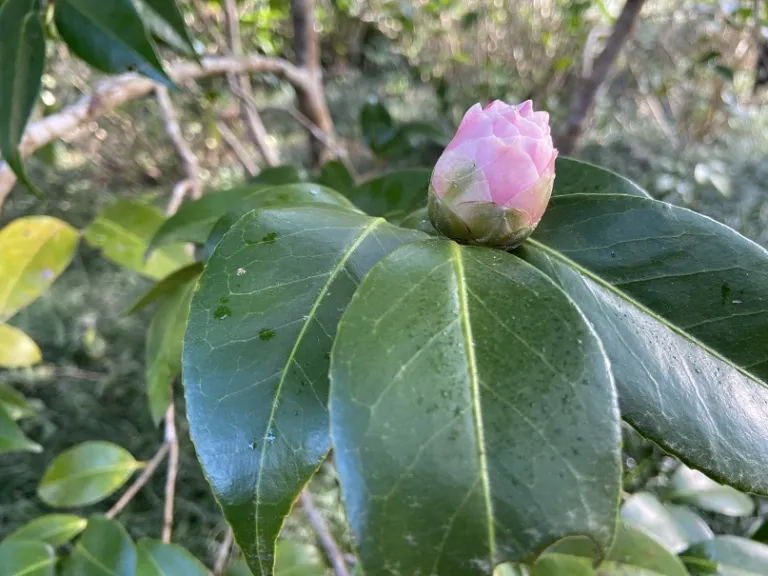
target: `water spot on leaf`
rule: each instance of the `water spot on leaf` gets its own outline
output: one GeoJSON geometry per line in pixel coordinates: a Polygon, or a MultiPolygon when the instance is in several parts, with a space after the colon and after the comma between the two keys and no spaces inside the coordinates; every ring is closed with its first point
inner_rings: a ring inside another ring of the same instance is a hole
{"type": "Polygon", "coordinates": [[[277,233],[275,232],[271,232],[267,234],[262,238],[262,242],[267,243],[275,243],[277,237],[277,233]]]}
{"type": "Polygon", "coordinates": [[[237,276],[243,276],[246,272],[245,268],[239,267],[236,272],[237,276]]]}
{"type": "Polygon", "coordinates": [[[47,281],[53,278],[54,274],[53,270],[50,269],[50,268],[46,268],[41,271],[40,275],[43,280],[47,281]]]}
{"type": "Polygon", "coordinates": [[[266,434],[265,439],[267,442],[271,443],[275,440],[276,436],[272,429],[269,429],[266,434]]]}
{"type": "Polygon", "coordinates": [[[736,300],[732,300],[732,304],[739,305],[737,304],[742,304],[742,300],[734,299],[736,300]]]}
{"type": "Polygon", "coordinates": [[[275,334],[274,330],[266,328],[262,329],[259,333],[259,338],[264,341],[268,341],[272,339],[273,338],[275,334]]]}
{"type": "Polygon", "coordinates": [[[611,250],[610,254],[611,258],[615,258],[616,256],[616,255],[615,251],[611,250]]]}
{"type": "Polygon", "coordinates": [[[215,319],[224,319],[230,317],[232,313],[228,307],[224,306],[220,306],[214,311],[213,315],[215,319]]]}

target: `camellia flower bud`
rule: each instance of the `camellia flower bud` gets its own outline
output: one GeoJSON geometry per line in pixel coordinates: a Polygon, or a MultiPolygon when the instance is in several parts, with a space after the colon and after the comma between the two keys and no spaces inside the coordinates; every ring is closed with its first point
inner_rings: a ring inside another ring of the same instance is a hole
{"type": "Polygon", "coordinates": [[[457,241],[508,249],[517,246],[532,233],[544,213],[552,191],[555,174],[554,166],[558,152],[553,146],[547,112],[534,112],[531,100],[518,105],[508,105],[498,100],[483,108],[477,103],[467,111],[455,136],[438,160],[431,178],[428,209],[431,221],[439,232],[457,241]]]}

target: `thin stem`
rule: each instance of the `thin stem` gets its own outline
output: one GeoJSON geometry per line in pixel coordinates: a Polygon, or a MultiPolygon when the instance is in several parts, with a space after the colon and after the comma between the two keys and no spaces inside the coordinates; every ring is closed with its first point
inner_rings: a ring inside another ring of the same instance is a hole
{"type": "Polygon", "coordinates": [[[225,142],[237,157],[239,161],[249,175],[253,176],[259,173],[258,168],[250,157],[246,148],[224,121],[222,120],[216,122],[217,129],[225,142]]]}
{"type": "Polygon", "coordinates": [[[168,454],[170,447],[168,443],[163,443],[152,458],[148,461],[141,474],[127,490],[123,494],[120,498],[105,515],[108,518],[113,518],[123,510],[141,489],[150,479],[162,461],[164,457],[168,454]]]}
{"type": "Polygon", "coordinates": [[[225,570],[230,556],[234,538],[232,528],[228,525],[216,558],[213,571],[213,576],[221,576],[225,570]]]}
{"type": "Polygon", "coordinates": [[[301,492],[300,499],[302,509],[317,535],[320,543],[334,571],[336,576],[350,576],[342,552],[330,531],[324,519],[315,506],[313,499],[307,488],[301,492]]]}
{"type": "Polygon", "coordinates": [[[176,482],[179,464],[179,445],[175,422],[175,407],[172,401],[165,415],[165,444],[169,446],[169,454],[167,474],[166,478],[164,512],[163,518],[162,539],[164,543],[170,543],[173,524],[174,504],[176,482]]]}

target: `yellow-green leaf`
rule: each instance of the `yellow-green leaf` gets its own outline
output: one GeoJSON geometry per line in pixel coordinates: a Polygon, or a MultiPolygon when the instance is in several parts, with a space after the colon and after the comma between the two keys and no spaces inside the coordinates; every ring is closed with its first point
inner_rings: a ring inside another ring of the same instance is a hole
{"type": "Polygon", "coordinates": [[[11,418],[4,408],[0,407],[0,454],[10,452],[20,452],[24,451],[33,452],[42,452],[42,447],[38,444],[33,442],[27,438],[17,424],[11,418]]]}
{"type": "Polygon", "coordinates": [[[7,537],[6,541],[14,540],[23,541],[40,541],[56,548],[67,543],[84,530],[87,524],[87,520],[78,516],[70,514],[52,514],[39,517],[22,526],[7,537]]]}
{"type": "Polygon", "coordinates": [[[40,362],[42,358],[42,354],[36,343],[22,331],[12,326],[5,324],[0,324],[0,368],[16,368],[29,366],[40,362]]]}

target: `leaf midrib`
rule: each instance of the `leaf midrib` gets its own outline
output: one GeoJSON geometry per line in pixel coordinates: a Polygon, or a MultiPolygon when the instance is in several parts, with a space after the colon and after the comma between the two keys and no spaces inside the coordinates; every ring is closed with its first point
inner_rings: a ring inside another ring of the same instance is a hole
{"type": "Polygon", "coordinates": [[[480,407],[480,388],[471,322],[469,317],[468,294],[460,245],[450,242],[452,260],[454,265],[459,311],[465,348],[466,349],[468,374],[471,386],[472,409],[475,422],[477,448],[480,465],[480,475],[483,487],[484,499],[488,521],[488,543],[491,566],[496,566],[495,533],[495,527],[489,480],[487,458],[485,450],[485,437],[483,419],[480,407]]]}
{"type": "Polygon", "coordinates": [[[764,387],[768,387],[768,385],[742,367],[737,365],[712,348],[648,308],[630,296],[588,269],[583,267],[560,252],[539,241],[529,238],[526,243],[541,249],[547,254],[567,265],[586,277],[654,319],[672,331],[732,368],[744,376],[764,387]]]}
{"type": "Polygon", "coordinates": [[[24,576],[33,572],[39,569],[55,563],[58,559],[55,557],[53,558],[49,558],[26,567],[19,572],[14,573],[14,574],[10,576],[24,576]]]}
{"type": "Polygon", "coordinates": [[[259,461],[259,470],[256,483],[254,507],[254,519],[255,525],[257,557],[261,574],[265,574],[261,551],[261,539],[259,529],[260,488],[263,476],[262,472],[264,468],[263,464],[267,445],[266,436],[274,423],[275,414],[283,386],[291,364],[294,360],[296,354],[310,324],[314,319],[321,302],[337,276],[360,245],[377,227],[386,221],[381,218],[375,218],[359,233],[355,239],[344,252],[336,265],[331,271],[327,280],[318,294],[303,323],[300,331],[284,365],[280,379],[276,388],[265,430],[259,461]]]}

